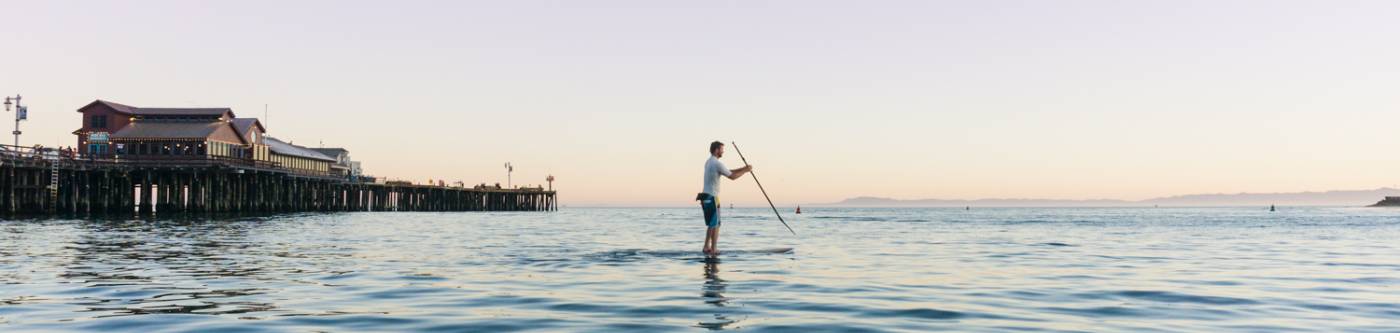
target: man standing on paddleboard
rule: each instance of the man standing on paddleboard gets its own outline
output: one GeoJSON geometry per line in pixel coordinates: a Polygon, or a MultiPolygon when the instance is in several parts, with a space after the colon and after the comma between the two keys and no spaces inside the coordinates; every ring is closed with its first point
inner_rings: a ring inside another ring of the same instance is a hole
{"type": "Polygon", "coordinates": [[[720,176],[726,177],[731,180],[738,179],[752,170],[752,165],[746,165],[741,168],[730,170],[718,159],[723,157],[725,145],[718,141],[710,143],[709,150],[710,155],[705,164],[703,177],[704,183],[702,192],[697,195],[696,200],[700,201],[707,229],[705,241],[702,252],[708,255],[718,255],[717,242],[720,224],[719,200],[720,176]]]}

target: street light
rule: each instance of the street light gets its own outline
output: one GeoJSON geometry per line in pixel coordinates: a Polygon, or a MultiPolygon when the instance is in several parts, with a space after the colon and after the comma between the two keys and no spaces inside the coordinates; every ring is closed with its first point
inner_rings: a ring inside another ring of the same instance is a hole
{"type": "Polygon", "coordinates": [[[27,107],[21,104],[21,96],[17,94],[16,96],[12,97],[6,96],[4,104],[6,112],[11,111],[11,105],[15,106],[16,113],[15,118],[15,130],[11,133],[15,136],[14,143],[15,146],[19,146],[19,136],[21,132],[19,129],[19,124],[21,120],[27,120],[27,107]]]}
{"type": "Polygon", "coordinates": [[[552,183],[555,179],[555,177],[551,175],[547,176],[546,180],[549,184],[549,191],[552,191],[552,183]]]}
{"type": "Polygon", "coordinates": [[[507,170],[508,176],[508,183],[507,188],[514,188],[511,184],[511,174],[513,171],[513,166],[510,162],[506,162],[504,166],[507,170]]]}

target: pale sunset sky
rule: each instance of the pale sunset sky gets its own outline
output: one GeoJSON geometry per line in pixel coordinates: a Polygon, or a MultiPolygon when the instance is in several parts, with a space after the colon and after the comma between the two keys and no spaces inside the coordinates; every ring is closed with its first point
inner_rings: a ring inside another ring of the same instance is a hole
{"type": "MultiPolygon", "coordinates": [[[[72,131],[81,125],[76,109],[96,99],[149,107],[231,107],[241,117],[261,117],[269,104],[268,134],[303,145],[345,147],[372,175],[397,179],[505,183],[504,162],[515,163],[515,184],[539,184],[552,173],[563,204],[573,206],[688,206],[699,187],[709,141],[737,141],[778,205],[832,202],[855,196],[961,199],[991,198],[1138,199],[1178,194],[1363,189],[1400,185],[1400,1],[275,1],[6,1],[0,2],[0,95],[22,94],[31,111],[21,144],[76,145],[72,131]]],[[[750,207],[765,204],[752,179],[724,183],[724,201],[750,207]]],[[[742,165],[732,146],[724,161],[734,168],[742,165]]]]}

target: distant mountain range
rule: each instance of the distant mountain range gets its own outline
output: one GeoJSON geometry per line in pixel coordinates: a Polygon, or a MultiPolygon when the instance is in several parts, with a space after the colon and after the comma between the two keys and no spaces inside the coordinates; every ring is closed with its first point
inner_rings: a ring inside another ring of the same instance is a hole
{"type": "Polygon", "coordinates": [[[1020,199],[993,199],[959,200],[927,199],[907,200],[864,196],[847,199],[836,203],[816,204],[809,204],[809,206],[872,207],[963,207],[967,206],[982,207],[1131,207],[1154,206],[1266,206],[1270,205],[1289,206],[1365,206],[1373,204],[1387,196],[1400,196],[1400,189],[1390,188],[1380,188],[1372,190],[1335,191],[1317,192],[1210,194],[1198,194],[1166,197],[1135,201],[1106,199],[1088,200],[1020,199]]]}

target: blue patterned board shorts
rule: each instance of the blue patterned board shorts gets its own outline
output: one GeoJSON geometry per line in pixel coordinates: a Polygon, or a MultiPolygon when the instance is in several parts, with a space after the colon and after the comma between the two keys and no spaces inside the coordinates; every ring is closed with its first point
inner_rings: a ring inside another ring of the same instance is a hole
{"type": "Polygon", "coordinates": [[[708,228],[715,228],[720,226],[719,202],[718,198],[706,193],[699,193],[696,198],[700,203],[704,215],[705,223],[708,228]]]}

